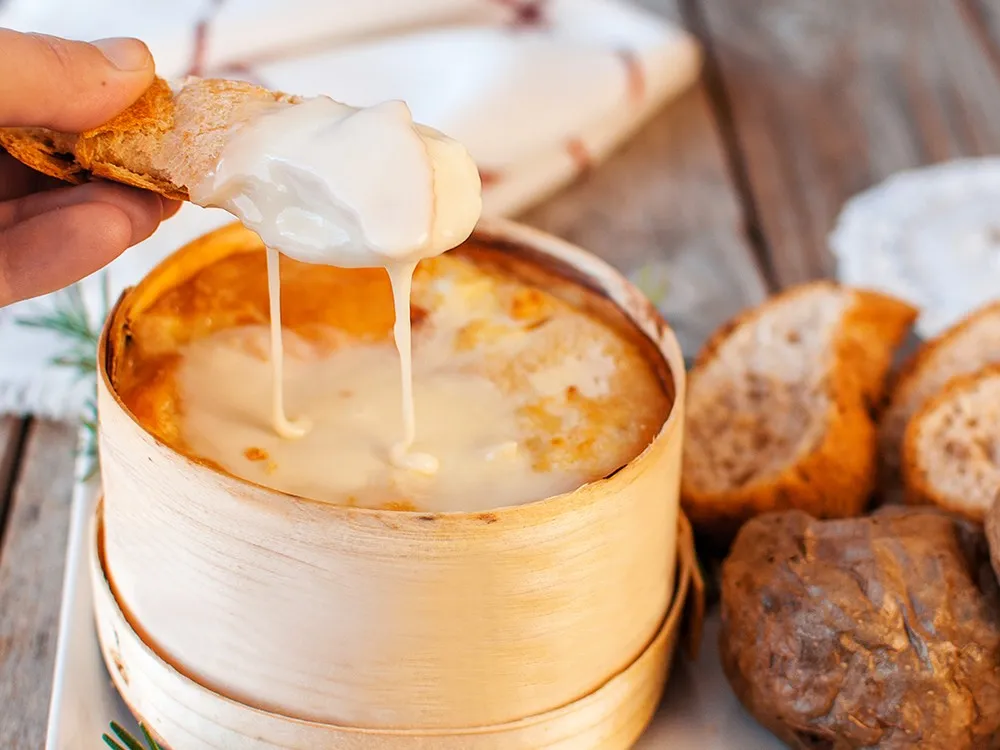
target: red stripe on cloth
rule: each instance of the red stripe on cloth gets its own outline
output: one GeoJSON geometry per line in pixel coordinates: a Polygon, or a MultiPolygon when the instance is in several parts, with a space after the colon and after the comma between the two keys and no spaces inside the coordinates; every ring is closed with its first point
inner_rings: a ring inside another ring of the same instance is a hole
{"type": "Polygon", "coordinates": [[[617,52],[618,56],[622,61],[626,69],[628,92],[628,96],[633,103],[639,103],[644,99],[646,91],[646,78],[645,71],[640,61],[633,50],[629,49],[622,49],[617,52]]]}
{"type": "Polygon", "coordinates": [[[579,172],[583,173],[589,171],[592,166],[592,158],[588,149],[581,139],[577,138],[573,138],[566,142],[565,147],[567,152],[574,162],[579,172]]]}
{"type": "Polygon", "coordinates": [[[497,184],[501,179],[501,174],[497,171],[479,168],[479,173],[483,190],[487,190],[497,184]]]}
{"type": "Polygon", "coordinates": [[[194,41],[191,60],[188,68],[187,75],[192,76],[199,76],[203,73],[207,52],[207,36],[210,25],[209,19],[203,19],[196,24],[194,32],[194,41]]]}
{"type": "Polygon", "coordinates": [[[538,27],[546,25],[545,8],[546,0],[490,0],[513,10],[513,15],[509,23],[515,28],[538,27]]]}
{"type": "Polygon", "coordinates": [[[187,75],[196,76],[201,76],[204,72],[207,55],[207,49],[208,35],[212,22],[219,11],[225,0],[212,0],[211,7],[207,13],[196,25],[194,31],[194,41],[191,59],[188,69],[187,75]]]}

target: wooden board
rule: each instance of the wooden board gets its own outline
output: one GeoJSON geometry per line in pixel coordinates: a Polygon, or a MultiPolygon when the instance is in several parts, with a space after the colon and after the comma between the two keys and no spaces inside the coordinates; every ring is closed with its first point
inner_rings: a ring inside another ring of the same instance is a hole
{"type": "Polygon", "coordinates": [[[0,707],[0,746],[6,750],[38,750],[43,746],[56,639],[76,439],[76,427],[45,421],[33,421],[29,428],[11,504],[0,562],[0,707]]]}
{"type": "Polygon", "coordinates": [[[523,216],[524,221],[563,237],[599,255],[629,274],[656,302],[674,328],[686,355],[693,355],[710,332],[741,309],[762,300],[767,290],[742,231],[739,198],[726,169],[723,148],[712,118],[704,89],[700,86],[661,112],[618,154],[556,198],[523,216]]]}
{"type": "MultiPolygon", "coordinates": [[[[608,161],[551,200],[520,218],[528,223],[565,238],[605,258],[639,282],[660,307],[676,331],[686,355],[692,355],[711,331],[738,311],[763,299],[766,288],[745,233],[740,196],[728,170],[725,148],[703,84],[699,83],[679,100],[670,103],[608,161]]],[[[683,22],[677,0],[644,0],[644,6],[676,22],[683,22]]]]}
{"type": "Polygon", "coordinates": [[[832,3],[809,0],[700,0],[691,4],[694,27],[707,44],[718,74],[719,104],[727,113],[749,193],[747,197],[781,285],[832,274],[834,269],[825,240],[845,199],[900,169],[961,156],[996,152],[1000,147],[1000,85],[992,57],[982,46],[982,27],[961,0],[838,0],[832,3]]]}
{"type": "Polygon", "coordinates": [[[13,486],[13,482],[20,458],[26,424],[25,420],[9,416],[0,418],[0,553],[2,553],[3,532],[13,486]]]}

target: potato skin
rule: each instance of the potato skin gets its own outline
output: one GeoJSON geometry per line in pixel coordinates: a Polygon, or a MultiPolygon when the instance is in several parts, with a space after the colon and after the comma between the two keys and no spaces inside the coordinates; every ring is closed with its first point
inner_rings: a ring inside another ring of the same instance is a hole
{"type": "Polygon", "coordinates": [[[722,626],[719,645],[724,671],[737,696],[752,716],[790,746],[802,750],[864,748],[951,750],[1000,748],[1000,590],[990,565],[985,538],[979,526],[937,509],[888,507],[866,518],[819,521],[798,510],[767,514],[748,522],[739,533],[722,569],[722,626]]]}
{"type": "Polygon", "coordinates": [[[984,522],[984,531],[986,536],[991,562],[995,574],[1000,580],[1000,494],[993,503],[991,507],[987,510],[984,522]]]}

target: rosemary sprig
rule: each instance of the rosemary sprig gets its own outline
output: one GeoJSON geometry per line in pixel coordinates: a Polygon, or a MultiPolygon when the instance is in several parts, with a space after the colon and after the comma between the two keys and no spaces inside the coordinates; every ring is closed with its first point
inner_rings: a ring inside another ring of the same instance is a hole
{"type": "Polygon", "coordinates": [[[55,296],[53,310],[49,313],[32,318],[19,319],[19,324],[24,326],[45,329],[58,333],[75,342],[92,340],[93,330],[87,313],[81,289],[79,284],[74,284],[55,296]]]}
{"type": "Polygon", "coordinates": [[[140,722],[139,727],[145,741],[147,743],[145,747],[133,736],[116,722],[112,721],[110,725],[111,730],[115,737],[114,738],[105,733],[101,736],[106,745],[113,750],[165,750],[154,739],[144,725],[140,722]]]}
{"type": "MultiPolygon", "coordinates": [[[[72,369],[81,378],[91,381],[96,392],[97,371],[96,352],[102,326],[110,309],[111,301],[108,273],[103,271],[101,278],[102,306],[95,319],[88,312],[80,285],[76,283],[55,297],[51,311],[35,316],[16,319],[17,324],[30,328],[49,331],[62,337],[66,343],[66,350],[52,359],[51,364],[72,369]]],[[[85,462],[84,481],[93,476],[98,468],[96,393],[85,402],[82,420],[85,436],[81,449],[85,462]]],[[[113,750],[165,750],[155,740],[143,724],[138,724],[145,746],[118,723],[110,722],[110,733],[102,733],[102,741],[113,750]]]]}
{"type": "Polygon", "coordinates": [[[80,452],[84,460],[84,480],[91,478],[98,469],[96,400],[96,350],[102,326],[110,308],[110,291],[108,275],[106,271],[101,274],[102,308],[94,320],[88,312],[80,285],[75,284],[54,297],[52,311],[35,316],[16,319],[17,325],[49,331],[62,337],[66,342],[66,350],[52,359],[51,364],[69,368],[75,371],[78,377],[91,381],[95,390],[95,394],[85,402],[82,424],[84,428],[84,441],[80,452]]]}

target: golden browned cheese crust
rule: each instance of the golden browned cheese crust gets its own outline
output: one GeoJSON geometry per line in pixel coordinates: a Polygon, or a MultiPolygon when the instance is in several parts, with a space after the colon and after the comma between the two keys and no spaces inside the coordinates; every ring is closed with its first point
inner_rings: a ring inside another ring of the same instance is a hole
{"type": "Polygon", "coordinates": [[[0,128],[0,144],[10,155],[39,172],[72,183],[82,183],[96,177],[154,191],[171,199],[189,200],[188,187],[204,176],[217,159],[230,129],[243,122],[242,107],[252,102],[294,102],[295,98],[246,83],[219,79],[189,79],[173,89],[164,79],[157,78],[146,92],[131,106],[106,124],[81,134],[61,133],[42,128],[0,128]]]}
{"type": "MultiPolygon", "coordinates": [[[[871,411],[884,394],[886,378],[895,352],[916,316],[916,309],[896,299],[823,281],[800,285],[740,315],[720,328],[702,350],[690,375],[689,395],[697,394],[704,371],[716,364],[724,347],[740,331],[757,327],[779,305],[796,305],[818,295],[843,296],[843,311],[833,326],[830,346],[812,361],[777,362],[762,380],[780,384],[792,377],[786,370],[791,364],[802,371],[818,391],[800,404],[806,425],[792,420],[785,431],[814,429],[814,440],[799,443],[797,451],[781,464],[726,487],[709,487],[690,469],[709,452],[720,449],[718,441],[696,439],[702,416],[690,398],[687,416],[689,430],[682,481],[682,500],[685,511],[698,531],[725,542],[749,518],[771,510],[800,509],[823,519],[861,514],[874,487],[876,475],[876,436],[871,411]]],[[[787,417],[773,409],[754,414],[730,413],[730,425],[746,424],[749,419],[767,431],[780,432],[766,423],[787,417]]],[[[803,341],[820,334],[806,325],[794,334],[803,341]]],[[[769,347],[766,339],[756,350],[756,356],[765,357],[769,347]]]]}
{"type": "MultiPolygon", "coordinates": [[[[411,310],[415,338],[444,305],[464,322],[454,338],[454,350],[462,355],[477,349],[482,371],[503,393],[518,395],[519,417],[526,426],[523,444],[537,472],[584,466],[589,482],[610,474],[639,454],[657,436],[672,404],[649,342],[596,295],[552,276],[540,290],[536,270],[522,278],[510,257],[468,243],[454,252],[422,262],[415,273],[411,310]],[[573,386],[525,400],[519,397],[531,392],[534,374],[560,368],[559,361],[572,359],[598,343],[615,364],[606,392],[588,394],[573,386]]],[[[182,440],[184,404],[177,378],[186,345],[220,331],[250,325],[266,325],[269,319],[265,259],[262,250],[234,254],[205,267],[179,286],[169,289],[131,322],[127,352],[116,368],[112,383],[124,403],[143,426],[173,448],[201,461],[182,440]]],[[[281,257],[282,326],[324,352],[358,343],[389,342],[394,318],[390,284],[383,269],[346,269],[306,264],[281,257]]],[[[264,462],[268,459],[249,444],[242,453],[248,462],[264,462]]],[[[409,498],[399,496],[385,507],[414,510],[409,498]]],[[[270,352],[262,350],[252,354],[265,361],[270,352]]]]}

